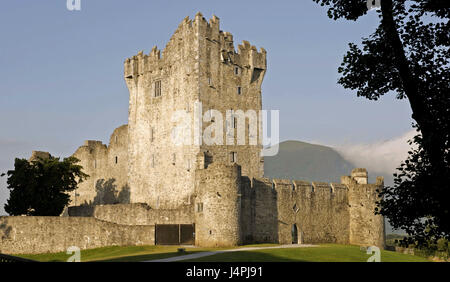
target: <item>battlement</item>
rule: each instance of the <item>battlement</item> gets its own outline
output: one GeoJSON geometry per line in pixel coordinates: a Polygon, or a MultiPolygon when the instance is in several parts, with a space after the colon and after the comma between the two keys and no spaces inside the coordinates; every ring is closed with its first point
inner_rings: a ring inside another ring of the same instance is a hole
{"type": "Polygon", "coordinates": [[[138,54],[126,59],[124,63],[124,77],[127,79],[135,79],[147,72],[151,72],[172,65],[175,60],[184,59],[189,56],[198,60],[201,55],[200,49],[209,42],[217,46],[220,53],[220,59],[222,63],[231,64],[258,70],[266,70],[267,67],[266,58],[267,51],[261,47],[259,52],[255,46],[244,40],[238,47],[237,52],[234,47],[233,34],[220,30],[220,19],[214,15],[208,22],[199,11],[192,20],[186,17],[179,25],[162,51],[162,56],[160,51],[155,45],[147,56],[142,50],[138,54]]]}
{"type": "Polygon", "coordinates": [[[340,183],[330,183],[331,188],[333,193],[340,190],[345,190],[349,188],[345,185],[340,183]]]}
{"type": "Polygon", "coordinates": [[[257,183],[259,184],[250,186],[255,189],[261,188],[262,185],[266,185],[268,187],[272,187],[276,190],[287,190],[285,189],[296,191],[296,190],[301,191],[308,193],[315,193],[321,191],[328,191],[332,193],[339,189],[348,189],[347,185],[335,183],[319,182],[311,182],[299,180],[280,179],[258,178],[253,178],[253,183],[257,183]]]}
{"type": "Polygon", "coordinates": [[[351,177],[359,184],[368,184],[368,174],[366,169],[364,168],[354,168],[351,173],[351,177]]]}
{"type": "Polygon", "coordinates": [[[297,190],[302,191],[306,191],[310,193],[312,192],[312,183],[310,182],[298,180],[294,180],[292,181],[293,183],[296,191],[297,190]]]}

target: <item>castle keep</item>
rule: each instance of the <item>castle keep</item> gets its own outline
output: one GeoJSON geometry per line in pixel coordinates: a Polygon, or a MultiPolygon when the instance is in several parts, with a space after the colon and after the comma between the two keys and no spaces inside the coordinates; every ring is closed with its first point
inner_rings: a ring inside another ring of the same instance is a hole
{"type": "Polygon", "coordinates": [[[262,107],[261,85],[266,71],[266,52],[262,47],[259,51],[246,40],[235,50],[232,34],[219,30],[219,18],[214,16],[208,22],[199,12],[192,21],[185,17],[162,52],[155,47],[148,54],[140,53],[124,61],[124,78],[129,91],[129,123],[114,130],[107,147],[99,141],[87,141],[74,154],[90,177],[71,194],[71,206],[68,210],[69,218],[87,217],[105,224],[115,224],[122,233],[125,225],[136,228],[139,239],[135,244],[153,243],[194,243],[201,246],[230,246],[248,243],[335,243],[384,246],[384,221],[382,216],[373,214],[378,190],[385,184],[380,176],[373,185],[369,183],[366,169],[354,169],[349,176],[343,176],[340,183],[307,182],[299,180],[269,179],[263,177],[264,162],[261,155],[262,145],[250,141],[252,135],[262,136],[261,120],[255,125],[245,118],[235,122],[224,121],[228,130],[243,127],[246,133],[245,144],[238,144],[236,136],[227,132],[221,137],[234,139],[234,143],[212,144],[195,139],[199,131],[203,132],[218,120],[207,114],[200,124],[188,129],[195,142],[179,145],[173,143],[174,112],[182,111],[195,120],[197,102],[201,102],[203,114],[215,109],[225,117],[228,110],[260,111],[262,107]],[[140,232],[148,232],[146,239],[140,232]],[[176,236],[175,242],[168,239],[176,236]]]}

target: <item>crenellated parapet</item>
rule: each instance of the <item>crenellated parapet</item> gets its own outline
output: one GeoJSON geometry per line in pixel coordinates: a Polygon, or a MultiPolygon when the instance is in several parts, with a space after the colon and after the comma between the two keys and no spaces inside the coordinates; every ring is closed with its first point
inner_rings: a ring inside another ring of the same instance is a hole
{"type": "MultiPolygon", "coordinates": [[[[201,170],[202,179],[209,179],[203,183],[202,196],[196,198],[216,210],[222,209],[220,214],[236,220],[235,206],[230,202],[222,207],[217,206],[216,198],[235,201],[237,192],[240,206],[241,237],[244,242],[276,242],[284,244],[290,244],[292,239],[291,233],[293,228],[298,231],[297,243],[336,243],[384,246],[384,232],[383,217],[374,214],[374,208],[377,197],[375,191],[383,186],[382,178],[377,178],[377,182],[373,184],[360,184],[367,182],[362,178],[367,175],[366,169],[355,169],[349,177],[342,177],[343,183],[312,182],[284,179],[254,178],[250,179],[242,175],[237,166],[218,165],[213,163],[208,169],[201,170]],[[205,195],[210,195],[209,201],[205,201],[205,195]],[[227,189],[220,188],[222,184],[228,187],[227,189]],[[240,179],[232,180],[235,176],[240,179]]],[[[206,210],[206,205],[201,207],[206,210]]]]}
{"type": "Polygon", "coordinates": [[[246,68],[251,70],[251,81],[254,82],[261,78],[261,82],[267,67],[266,51],[263,47],[258,51],[256,47],[244,40],[238,47],[237,52],[234,47],[233,34],[220,30],[220,19],[214,15],[208,22],[199,11],[192,20],[187,17],[182,21],[162,51],[159,50],[155,45],[147,55],[142,50],[138,54],[126,59],[124,63],[124,76],[128,84],[147,72],[152,72],[162,68],[170,67],[178,58],[185,59],[190,57],[198,59],[200,55],[200,49],[206,46],[207,41],[213,44],[219,48],[221,62],[246,68]]]}
{"type": "Polygon", "coordinates": [[[139,51],[138,54],[130,58],[127,58],[124,63],[124,76],[128,84],[132,80],[136,80],[147,72],[152,71],[156,69],[162,65],[160,51],[155,45],[148,54],[144,54],[143,51],[139,51]]]}

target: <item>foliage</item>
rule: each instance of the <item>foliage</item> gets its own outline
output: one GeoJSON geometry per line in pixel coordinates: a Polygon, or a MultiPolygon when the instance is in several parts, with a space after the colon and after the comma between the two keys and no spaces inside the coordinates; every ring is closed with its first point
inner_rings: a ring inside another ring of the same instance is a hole
{"type": "MultiPolygon", "coordinates": [[[[394,228],[405,230],[409,236],[402,243],[407,245],[413,242],[418,245],[426,245],[428,241],[436,242],[440,238],[450,239],[450,196],[449,192],[450,174],[450,48],[450,3],[446,0],[380,0],[381,6],[377,11],[381,23],[370,36],[362,39],[360,44],[350,43],[349,48],[338,71],[342,74],[338,82],[346,88],[356,90],[356,94],[371,100],[376,100],[388,93],[395,92],[398,99],[408,98],[418,133],[409,145],[414,145],[407,159],[401,164],[395,177],[394,187],[387,187],[380,193],[381,199],[378,203],[377,212],[387,217],[394,228]]],[[[367,13],[367,0],[312,0],[328,7],[328,17],[336,19],[356,20],[367,13]]]]}
{"type": "Polygon", "coordinates": [[[61,161],[57,158],[51,156],[48,158],[40,158],[30,161],[23,159],[15,158],[14,170],[7,171],[8,178],[7,182],[10,193],[10,197],[5,205],[5,211],[12,216],[20,215],[49,216],[57,216],[61,214],[65,206],[69,203],[70,199],[68,192],[75,190],[78,184],[89,176],[82,172],[82,166],[75,164],[80,161],[73,157],[65,158],[61,161]]]}

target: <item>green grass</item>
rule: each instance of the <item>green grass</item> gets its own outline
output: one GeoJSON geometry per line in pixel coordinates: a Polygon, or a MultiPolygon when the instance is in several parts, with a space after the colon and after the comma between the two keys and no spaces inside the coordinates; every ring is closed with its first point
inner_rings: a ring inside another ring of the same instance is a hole
{"type": "MultiPolygon", "coordinates": [[[[366,252],[360,250],[359,246],[325,244],[316,247],[304,248],[266,249],[260,250],[223,253],[196,259],[188,261],[203,262],[366,262],[371,255],[366,254],[366,252]]],[[[382,262],[424,262],[429,261],[425,258],[382,250],[380,258],[382,262]]]]}
{"type": "MultiPolygon", "coordinates": [[[[150,246],[129,246],[121,247],[115,246],[92,249],[82,250],[80,256],[82,262],[97,261],[141,261],[166,258],[179,255],[177,251],[178,246],[160,246],[152,245],[150,246]]],[[[71,256],[63,252],[57,253],[32,254],[22,255],[16,255],[21,257],[44,262],[65,262],[71,256]]],[[[199,248],[186,248],[188,254],[198,251],[204,251],[199,248]]]]}
{"type": "MultiPolygon", "coordinates": [[[[131,262],[151,260],[167,258],[182,255],[176,251],[181,246],[172,246],[151,245],[147,246],[125,246],[123,247],[115,246],[99,248],[85,250],[81,250],[80,258],[82,262],[98,261],[115,262],[131,262]]],[[[43,262],[65,262],[71,256],[62,251],[58,253],[28,254],[18,254],[17,256],[43,262]]],[[[230,249],[228,248],[210,248],[188,247],[182,247],[186,249],[186,251],[183,255],[215,250],[230,249]]],[[[275,246],[278,244],[259,244],[257,245],[252,245],[240,246],[236,248],[260,246],[258,247],[271,246],[275,246]]]]}
{"type": "MultiPolygon", "coordinates": [[[[357,246],[339,245],[326,244],[315,247],[305,248],[266,249],[250,251],[228,252],[191,260],[189,261],[204,262],[293,262],[291,261],[304,262],[308,261],[317,262],[365,262],[370,257],[357,246]]],[[[142,261],[166,258],[172,257],[180,255],[177,250],[180,246],[137,246],[119,247],[115,246],[85,250],[81,250],[81,261],[85,262],[92,261],[112,261],[125,262],[142,261]]],[[[421,257],[381,250],[381,262],[414,262],[429,261],[421,257]]],[[[63,252],[58,253],[51,253],[27,255],[19,255],[17,256],[39,261],[59,261],[64,262],[71,256],[63,252]]],[[[229,249],[227,248],[208,248],[186,247],[186,254],[191,254],[199,252],[229,249]]],[[[261,244],[257,245],[249,245],[237,247],[236,249],[247,247],[257,247],[278,246],[275,244],[261,244]]]]}

